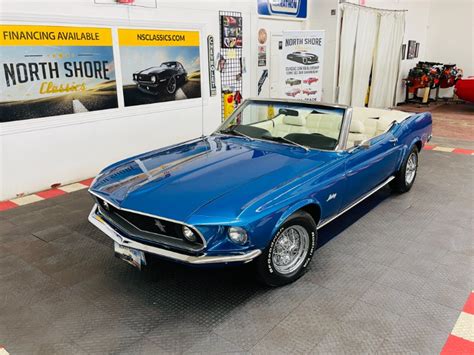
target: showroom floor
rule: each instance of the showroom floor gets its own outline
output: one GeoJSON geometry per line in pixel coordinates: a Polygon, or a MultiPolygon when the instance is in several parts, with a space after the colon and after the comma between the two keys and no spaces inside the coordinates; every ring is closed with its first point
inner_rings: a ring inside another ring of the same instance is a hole
{"type": "Polygon", "coordinates": [[[352,211],[320,231],[320,248],[313,259],[310,271],[294,284],[278,289],[264,288],[255,281],[250,266],[221,270],[201,270],[160,262],[142,273],[114,257],[110,240],[86,221],[92,202],[85,190],[24,206],[0,213],[0,342],[11,354],[34,353],[128,353],[234,353],[345,352],[356,353],[374,351],[381,353],[407,352],[436,353],[442,348],[473,286],[472,271],[474,248],[471,235],[473,224],[474,161],[472,156],[426,150],[421,156],[419,175],[412,191],[403,195],[391,195],[387,189],[383,189],[352,211]]]}

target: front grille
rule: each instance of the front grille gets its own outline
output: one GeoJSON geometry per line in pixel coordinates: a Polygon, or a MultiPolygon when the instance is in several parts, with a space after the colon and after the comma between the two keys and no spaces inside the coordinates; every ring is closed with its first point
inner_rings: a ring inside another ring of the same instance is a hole
{"type": "Polygon", "coordinates": [[[117,228],[127,234],[131,239],[135,239],[161,245],[170,246],[177,249],[192,251],[198,251],[202,249],[204,245],[202,240],[196,230],[194,230],[197,237],[197,241],[193,243],[186,240],[182,233],[183,224],[173,222],[158,218],[151,217],[131,212],[118,209],[100,198],[96,198],[100,208],[99,210],[102,215],[117,228]]]}
{"type": "Polygon", "coordinates": [[[140,74],[138,77],[139,80],[142,81],[151,82],[151,76],[149,75],[140,74]]]}

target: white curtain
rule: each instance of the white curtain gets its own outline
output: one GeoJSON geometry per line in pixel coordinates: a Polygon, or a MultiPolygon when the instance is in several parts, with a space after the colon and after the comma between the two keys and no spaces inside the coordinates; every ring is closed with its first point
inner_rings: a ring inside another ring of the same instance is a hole
{"type": "Polygon", "coordinates": [[[376,44],[379,25],[379,17],[377,12],[370,9],[361,8],[359,12],[356,42],[354,57],[354,67],[352,87],[352,98],[350,104],[356,107],[361,107],[365,106],[366,99],[369,86],[369,79],[372,68],[373,57],[376,44]]]}
{"type": "Polygon", "coordinates": [[[337,102],[341,104],[364,107],[369,86],[370,75],[372,74],[369,99],[369,107],[389,107],[393,105],[400,62],[400,55],[405,26],[405,11],[388,11],[364,7],[346,3],[342,8],[343,13],[340,46],[338,86],[339,90],[337,102]]]}
{"type": "Polygon", "coordinates": [[[381,12],[380,26],[372,74],[372,81],[369,102],[369,107],[385,108],[393,106],[394,102],[400,63],[402,42],[405,28],[405,12],[381,12]]]}
{"type": "Polygon", "coordinates": [[[350,105],[351,103],[353,78],[354,60],[354,55],[356,40],[357,28],[359,12],[359,8],[351,6],[342,8],[343,14],[340,50],[338,84],[339,90],[338,103],[346,105],[350,105]]]}

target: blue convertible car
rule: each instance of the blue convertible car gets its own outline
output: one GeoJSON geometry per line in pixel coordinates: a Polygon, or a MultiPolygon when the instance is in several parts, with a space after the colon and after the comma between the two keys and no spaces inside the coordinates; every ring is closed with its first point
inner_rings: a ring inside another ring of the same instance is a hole
{"type": "Polygon", "coordinates": [[[269,285],[278,286],[294,281],[303,274],[314,253],[319,229],[387,184],[400,193],[410,190],[416,178],[419,153],[431,136],[432,122],[430,113],[412,114],[397,111],[339,106],[288,100],[247,100],[211,135],[129,158],[106,168],[97,176],[90,189],[96,203],[89,217],[90,221],[114,241],[116,254],[138,267],[146,264],[147,256],[151,254],[179,262],[196,265],[219,265],[254,262],[259,278],[269,285]]]}

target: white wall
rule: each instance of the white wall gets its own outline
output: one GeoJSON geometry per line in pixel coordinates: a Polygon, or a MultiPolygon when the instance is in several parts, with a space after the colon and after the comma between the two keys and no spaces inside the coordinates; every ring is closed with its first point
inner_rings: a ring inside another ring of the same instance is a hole
{"type": "MultiPolygon", "coordinates": [[[[439,0],[435,0],[430,3],[428,22],[428,32],[425,56],[427,60],[445,63],[455,63],[459,67],[463,69],[465,76],[474,75],[474,0],[451,0],[448,2],[439,0]]],[[[451,97],[453,94],[452,89],[440,89],[440,96],[444,96],[451,97]]]]}
{"type": "Polygon", "coordinates": [[[317,30],[325,30],[324,66],[322,92],[322,101],[327,102],[335,102],[334,91],[335,85],[336,57],[338,42],[337,33],[339,13],[338,0],[314,0],[310,2],[309,11],[310,15],[306,24],[306,29],[317,30]],[[330,10],[336,10],[336,14],[332,15],[330,10]]]}
{"type": "MultiPolygon", "coordinates": [[[[4,123],[0,125],[0,201],[24,193],[30,193],[49,188],[52,184],[59,183],[65,184],[93,176],[103,167],[125,157],[210,133],[217,127],[221,120],[220,86],[220,75],[216,72],[217,96],[209,97],[207,59],[207,35],[212,34],[215,40],[215,51],[219,50],[219,10],[240,11],[243,17],[243,55],[246,61],[247,73],[243,74],[243,98],[255,96],[257,90],[256,65],[257,61],[256,42],[258,28],[265,27],[269,31],[281,31],[285,29],[302,29],[302,22],[259,19],[256,12],[256,0],[223,1],[159,0],[157,9],[111,5],[94,5],[94,0],[0,0],[0,19],[2,23],[25,23],[79,25],[114,27],[127,26],[158,28],[196,29],[201,31],[201,68],[202,98],[69,115],[4,123]]],[[[119,68],[120,58],[115,52],[115,65],[119,68]]],[[[119,103],[124,101],[119,93],[119,103]]]]}

